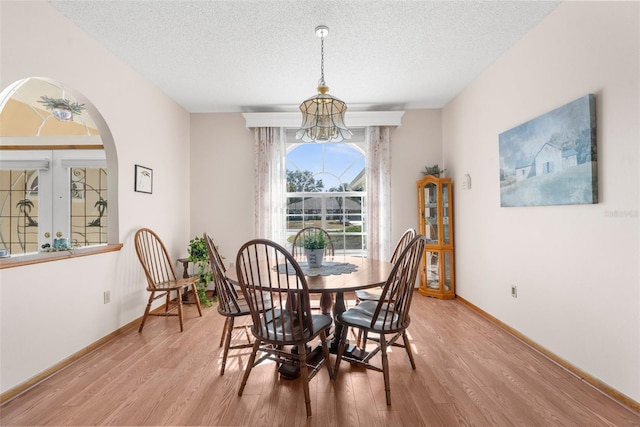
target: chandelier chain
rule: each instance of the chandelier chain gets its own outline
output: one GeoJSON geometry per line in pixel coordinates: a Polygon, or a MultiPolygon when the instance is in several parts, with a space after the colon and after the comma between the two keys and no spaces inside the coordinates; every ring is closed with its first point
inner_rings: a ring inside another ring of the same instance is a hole
{"type": "Polygon", "coordinates": [[[325,85],[324,74],[324,36],[321,36],[321,78],[320,83],[321,85],[325,85]]]}
{"type": "Polygon", "coordinates": [[[321,38],[321,77],[318,83],[317,91],[316,95],[302,102],[299,107],[302,113],[302,123],[300,128],[296,133],[296,139],[300,139],[304,142],[315,142],[319,143],[338,142],[351,138],[352,133],[347,127],[344,122],[344,117],[347,107],[345,103],[338,99],[328,94],[329,89],[326,85],[324,78],[324,38],[328,33],[328,27],[323,25],[315,27],[316,35],[321,38]]]}

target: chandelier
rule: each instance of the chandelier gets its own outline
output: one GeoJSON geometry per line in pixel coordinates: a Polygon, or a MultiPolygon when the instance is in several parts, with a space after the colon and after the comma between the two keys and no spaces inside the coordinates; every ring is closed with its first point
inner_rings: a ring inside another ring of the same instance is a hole
{"type": "Polygon", "coordinates": [[[315,30],[317,36],[321,38],[321,76],[317,88],[318,94],[304,101],[299,107],[302,113],[302,123],[300,128],[296,134],[296,139],[300,139],[305,142],[316,142],[320,143],[333,142],[339,142],[345,139],[350,139],[352,135],[351,131],[347,128],[344,122],[344,115],[347,109],[346,103],[328,94],[329,88],[326,84],[324,78],[324,38],[328,33],[329,29],[325,26],[318,26],[315,30]]]}

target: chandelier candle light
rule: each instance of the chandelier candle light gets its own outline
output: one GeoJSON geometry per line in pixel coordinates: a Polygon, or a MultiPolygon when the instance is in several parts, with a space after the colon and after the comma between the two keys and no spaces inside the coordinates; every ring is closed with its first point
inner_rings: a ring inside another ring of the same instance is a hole
{"type": "Polygon", "coordinates": [[[315,30],[317,36],[321,38],[321,77],[319,81],[317,90],[318,94],[304,101],[299,107],[302,113],[302,123],[300,128],[296,134],[296,139],[300,139],[304,142],[316,142],[320,143],[331,142],[340,142],[346,139],[350,139],[352,135],[351,131],[347,128],[344,122],[344,115],[347,109],[346,103],[328,94],[329,88],[326,84],[324,78],[324,38],[328,33],[329,29],[325,26],[318,26],[315,30]]]}

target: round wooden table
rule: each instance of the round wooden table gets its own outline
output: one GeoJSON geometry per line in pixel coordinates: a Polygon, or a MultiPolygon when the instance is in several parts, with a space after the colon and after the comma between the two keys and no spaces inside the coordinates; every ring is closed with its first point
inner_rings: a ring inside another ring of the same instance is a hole
{"type": "MultiPolygon", "coordinates": [[[[310,293],[321,293],[320,306],[324,315],[333,311],[334,318],[346,310],[344,298],[344,293],[384,285],[391,272],[393,265],[388,261],[359,257],[351,257],[335,256],[333,257],[325,257],[325,261],[330,262],[346,263],[355,265],[355,271],[338,274],[322,275],[315,275],[311,270],[303,269],[311,272],[305,276],[310,293]],[[335,302],[332,300],[335,293],[335,302]]],[[[336,352],[341,331],[338,324],[334,333],[334,338],[330,343],[331,352],[336,352]]],[[[235,284],[239,284],[237,273],[235,267],[226,270],[226,278],[235,284]]]]}

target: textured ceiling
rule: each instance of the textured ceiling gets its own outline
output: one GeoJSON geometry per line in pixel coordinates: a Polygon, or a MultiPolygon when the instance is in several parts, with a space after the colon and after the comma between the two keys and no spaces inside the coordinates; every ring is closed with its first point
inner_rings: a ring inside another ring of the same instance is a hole
{"type": "Polygon", "coordinates": [[[524,35],[557,5],[559,1],[432,1],[408,0],[386,1],[309,1],[305,0],[259,1],[251,0],[221,1],[135,1],[49,0],[53,6],[190,112],[294,111],[303,100],[315,94],[320,74],[320,40],[313,31],[317,25],[327,25],[331,31],[325,39],[325,79],[332,95],[344,100],[351,110],[380,110],[442,107],[524,35]]]}

